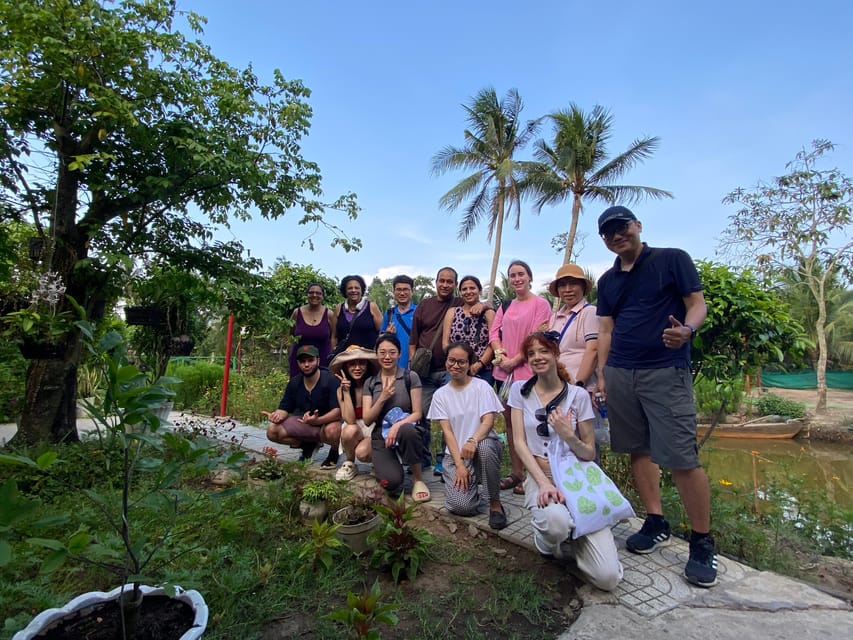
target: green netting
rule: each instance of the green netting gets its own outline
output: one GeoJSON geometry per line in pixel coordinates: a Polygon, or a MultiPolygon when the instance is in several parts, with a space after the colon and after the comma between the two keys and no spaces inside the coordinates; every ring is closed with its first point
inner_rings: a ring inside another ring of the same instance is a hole
{"type": "MultiPolygon", "coordinates": [[[[761,372],[761,386],[791,389],[815,389],[817,385],[816,374],[814,370],[809,370],[792,373],[779,373],[761,372]]],[[[843,371],[826,371],[827,388],[849,390],[853,390],[853,372],[843,371]]]]}

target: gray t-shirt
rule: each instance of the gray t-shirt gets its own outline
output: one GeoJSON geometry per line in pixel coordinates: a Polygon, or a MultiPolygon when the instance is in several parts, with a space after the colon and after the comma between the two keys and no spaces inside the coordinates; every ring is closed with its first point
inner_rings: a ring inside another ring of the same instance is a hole
{"type": "MultiPolygon", "coordinates": [[[[422,387],[419,376],[415,372],[398,367],[396,372],[394,393],[382,406],[375,423],[380,426],[386,413],[394,407],[398,407],[407,413],[412,413],[412,406],[410,389],[422,387]]],[[[382,391],[381,373],[377,373],[366,380],[363,389],[363,395],[371,397],[373,403],[377,403],[382,391]]]]}

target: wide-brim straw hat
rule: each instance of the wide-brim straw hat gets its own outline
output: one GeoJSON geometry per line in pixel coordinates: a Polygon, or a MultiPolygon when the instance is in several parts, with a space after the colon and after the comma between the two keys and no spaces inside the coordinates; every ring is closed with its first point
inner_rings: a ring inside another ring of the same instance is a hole
{"type": "Polygon", "coordinates": [[[581,267],[575,264],[563,264],[558,270],[553,280],[549,285],[549,291],[553,296],[558,297],[557,284],[559,280],[566,278],[571,278],[585,282],[585,295],[589,293],[593,287],[593,283],[586,275],[581,267]]]}
{"type": "Polygon", "coordinates": [[[346,363],[356,360],[365,360],[368,364],[368,369],[372,375],[376,373],[380,370],[375,352],[357,345],[351,345],[333,359],[329,366],[329,370],[336,375],[341,371],[346,363]]]}

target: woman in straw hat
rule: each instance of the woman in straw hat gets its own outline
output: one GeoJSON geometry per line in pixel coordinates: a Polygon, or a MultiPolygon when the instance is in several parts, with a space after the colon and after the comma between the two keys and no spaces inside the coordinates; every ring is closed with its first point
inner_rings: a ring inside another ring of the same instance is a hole
{"type": "Polygon", "coordinates": [[[334,476],[336,480],[342,481],[354,479],[358,472],[355,464],[356,460],[371,462],[371,435],[374,424],[366,425],[362,418],[362,403],[364,382],[379,371],[376,354],[372,351],[357,345],[352,345],[336,356],[330,364],[330,372],[340,380],[340,386],[337,392],[339,405],[341,409],[343,425],[341,435],[341,447],[346,459],[334,476]]]}
{"type": "Polygon", "coordinates": [[[549,323],[543,328],[559,333],[560,360],[564,365],[576,384],[592,391],[596,378],[598,327],[598,319],[595,306],[589,303],[586,298],[592,289],[593,285],[580,266],[573,264],[564,264],[558,270],[549,287],[550,293],[560,300],[561,306],[551,316],[549,323]]]}

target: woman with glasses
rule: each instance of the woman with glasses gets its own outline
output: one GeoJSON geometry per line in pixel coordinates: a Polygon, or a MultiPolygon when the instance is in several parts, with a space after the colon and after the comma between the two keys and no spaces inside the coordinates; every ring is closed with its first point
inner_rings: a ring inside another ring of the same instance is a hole
{"type": "Polygon", "coordinates": [[[489,526],[497,530],[507,527],[507,518],[500,499],[500,469],[503,445],[493,427],[494,416],[503,410],[503,406],[491,386],[484,381],[470,375],[470,369],[476,361],[474,349],[466,342],[452,342],[446,349],[446,369],[450,378],[449,383],[436,390],[430,406],[428,419],[440,421],[446,447],[443,462],[443,473],[446,495],[446,508],[452,513],[465,516],[476,515],[480,501],[479,482],[483,483],[483,489],[489,498],[489,526]]]}
{"type": "Polygon", "coordinates": [[[416,502],[425,502],[431,499],[429,489],[423,481],[421,463],[423,452],[423,441],[419,426],[422,418],[422,394],[420,378],[416,373],[398,366],[401,349],[399,340],[395,335],[386,333],[378,337],[375,350],[379,366],[379,372],[367,380],[364,386],[362,419],[367,424],[375,423],[371,439],[371,452],[375,475],[381,486],[395,499],[401,494],[404,476],[404,465],[409,466],[413,477],[412,499],[416,502]]]}
{"type": "MultiPolygon", "coordinates": [[[[490,330],[490,341],[495,353],[493,373],[495,379],[498,383],[524,381],[530,378],[532,373],[521,347],[523,340],[550,319],[550,305],[547,300],[531,292],[532,271],[528,264],[520,260],[515,260],[509,264],[508,273],[509,284],[514,293],[514,299],[505,307],[501,305],[490,330]]],[[[510,409],[508,405],[504,410],[507,438],[511,461],[511,473],[501,480],[501,490],[511,489],[517,494],[523,494],[523,468],[513,445],[513,431],[509,427],[511,419],[510,409]]]]}
{"type": "Polygon", "coordinates": [[[341,382],[337,394],[343,424],[341,432],[341,447],[346,459],[336,472],[335,479],[339,481],[350,481],[358,475],[356,460],[367,463],[371,462],[371,437],[374,424],[366,424],[363,419],[363,393],[364,385],[368,378],[378,372],[377,355],[373,352],[357,345],[352,345],[343,352],[337,355],[329,365],[330,372],[341,382]]]}
{"type": "Polygon", "coordinates": [[[290,316],[293,323],[292,336],[294,340],[289,357],[289,374],[291,378],[297,375],[300,371],[296,358],[296,352],[302,345],[312,345],[318,349],[320,366],[325,366],[331,351],[332,321],[331,310],[324,305],[324,287],[318,283],[312,283],[306,288],[307,298],[307,304],[297,307],[290,316]]]}
{"type": "Polygon", "coordinates": [[[463,303],[459,306],[450,308],[446,313],[443,322],[442,347],[446,350],[451,343],[464,342],[472,348],[474,355],[470,371],[471,375],[481,378],[489,384],[493,384],[492,367],[493,350],[490,344],[489,333],[495,317],[495,311],[488,309],[476,316],[472,314],[472,308],[480,303],[482,288],[481,282],[475,276],[465,275],[459,282],[459,293],[463,303]]]}
{"type": "Polygon", "coordinates": [[[514,439],[516,450],[528,473],[525,483],[525,507],[531,510],[535,547],[544,555],[560,558],[573,555],[580,573],[597,588],[607,591],[614,589],[622,579],[623,572],[611,530],[607,527],[574,540],[569,539],[575,525],[563,494],[554,484],[547,452],[550,441],[555,438],[563,439],[578,460],[593,460],[595,453],[592,405],[588,394],[580,387],[570,384],[570,376],[559,359],[558,334],[554,332],[538,332],[526,337],[521,348],[534,375],[528,381],[513,383],[508,401],[511,408],[514,439]]]}

